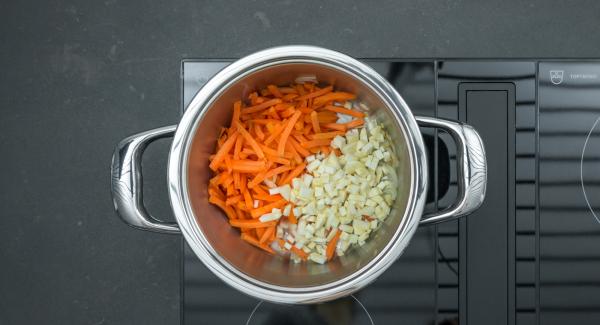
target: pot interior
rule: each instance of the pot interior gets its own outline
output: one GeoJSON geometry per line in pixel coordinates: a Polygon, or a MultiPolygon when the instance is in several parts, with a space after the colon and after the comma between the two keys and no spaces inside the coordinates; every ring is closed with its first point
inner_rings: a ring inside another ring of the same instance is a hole
{"type": "Polygon", "coordinates": [[[290,62],[264,65],[241,76],[227,86],[205,111],[204,116],[198,120],[188,156],[188,197],[199,229],[217,254],[228,263],[231,270],[236,273],[241,273],[259,282],[293,289],[300,289],[324,285],[347,277],[358,272],[387,248],[391,240],[400,235],[400,225],[405,213],[411,191],[411,159],[406,138],[406,131],[400,120],[400,114],[394,114],[381,97],[366,84],[347,72],[335,67],[316,62],[290,62]],[[312,262],[296,264],[285,258],[271,255],[242,241],[238,230],[229,226],[226,215],[219,209],[208,202],[207,184],[213,174],[208,167],[209,162],[208,158],[214,151],[220,128],[229,124],[231,118],[233,103],[254,91],[270,84],[283,85],[289,84],[301,75],[315,75],[320,83],[333,84],[336,89],[356,93],[359,100],[371,108],[369,115],[374,116],[384,124],[392,139],[394,149],[399,159],[397,169],[399,188],[397,198],[389,216],[378,230],[374,232],[364,246],[351,249],[342,257],[338,257],[323,266],[312,262]]]}

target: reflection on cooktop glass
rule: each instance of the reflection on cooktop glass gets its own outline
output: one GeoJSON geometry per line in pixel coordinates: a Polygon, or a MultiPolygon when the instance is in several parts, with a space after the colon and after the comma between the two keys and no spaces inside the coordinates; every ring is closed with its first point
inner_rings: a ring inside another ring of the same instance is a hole
{"type": "MultiPolygon", "coordinates": [[[[468,217],[434,226],[419,228],[405,252],[379,279],[353,295],[323,304],[291,306],[256,300],[229,287],[208,270],[185,243],[182,270],[182,324],[209,324],[489,324],[534,325],[541,324],[600,324],[600,62],[474,61],[406,61],[368,60],[364,61],[389,80],[404,98],[414,114],[459,120],[476,127],[484,141],[488,163],[488,189],[484,203],[478,211],[468,217]]],[[[426,212],[442,209],[453,203],[458,193],[456,171],[457,147],[447,133],[430,129],[422,129],[427,150],[430,180],[426,212]]],[[[187,61],[182,64],[182,112],[205,82],[231,61],[187,61]]]]}

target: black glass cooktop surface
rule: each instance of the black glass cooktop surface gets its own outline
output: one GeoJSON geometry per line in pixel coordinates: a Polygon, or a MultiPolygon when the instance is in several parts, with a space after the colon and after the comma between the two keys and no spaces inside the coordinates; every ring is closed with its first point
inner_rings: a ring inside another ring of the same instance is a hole
{"type": "MultiPolygon", "coordinates": [[[[185,243],[182,270],[182,324],[507,324],[598,324],[600,318],[600,62],[477,61],[395,61],[367,60],[366,62],[387,78],[402,95],[415,115],[435,116],[463,121],[474,126],[480,133],[486,146],[489,171],[487,196],[483,206],[471,216],[439,225],[420,228],[402,257],[375,282],[352,296],[324,304],[305,306],[286,306],[260,301],[242,294],[223,283],[205,268],[185,243]]],[[[422,129],[428,153],[430,174],[434,180],[428,194],[427,212],[441,209],[452,203],[456,196],[456,148],[447,134],[429,129],[422,129]]],[[[182,111],[210,77],[230,62],[226,60],[187,60],[182,63],[182,111]]]]}

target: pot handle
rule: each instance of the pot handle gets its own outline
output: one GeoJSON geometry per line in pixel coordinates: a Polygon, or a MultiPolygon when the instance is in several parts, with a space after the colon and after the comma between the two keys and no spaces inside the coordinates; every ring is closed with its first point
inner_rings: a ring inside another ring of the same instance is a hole
{"type": "Polygon", "coordinates": [[[163,233],[170,233],[172,234],[181,233],[177,223],[160,221],[152,217],[146,210],[143,204],[142,175],[141,158],[147,146],[151,143],[162,138],[172,137],[176,129],[176,125],[171,125],[143,132],[123,139],[117,146],[113,155],[111,171],[111,187],[114,206],[117,213],[124,222],[129,225],[139,229],[163,233]]]}
{"type": "Polygon", "coordinates": [[[479,134],[473,127],[457,122],[442,119],[418,116],[416,119],[419,126],[426,127],[430,127],[442,129],[450,134],[456,143],[457,147],[458,185],[458,191],[457,200],[453,205],[446,209],[435,213],[423,215],[420,222],[421,225],[427,225],[455,219],[469,214],[480,207],[485,197],[487,182],[487,165],[484,144],[479,134]]]}

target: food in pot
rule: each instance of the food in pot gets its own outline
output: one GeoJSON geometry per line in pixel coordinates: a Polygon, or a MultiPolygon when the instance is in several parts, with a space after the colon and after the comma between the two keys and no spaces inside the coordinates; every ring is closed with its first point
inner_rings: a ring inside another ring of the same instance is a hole
{"type": "Polygon", "coordinates": [[[259,92],[250,93],[246,101],[234,102],[232,119],[229,128],[223,128],[217,142],[217,151],[211,158],[210,167],[216,174],[209,182],[209,201],[222,209],[229,219],[230,225],[240,229],[242,239],[268,252],[289,256],[294,262],[309,261],[324,263],[336,256],[343,256],[351,246],[362,246],[388,215],[396,196],[397,180],[395,168],[396,158],[391,146],[389,137],[380,123],[366,115],[364,105],[351,102],[356,95],[334,90],[332,86],[319,87],[316,82],[305,82],[301,84],[293,84],[286,87],[269,86],[259,92]]]}

